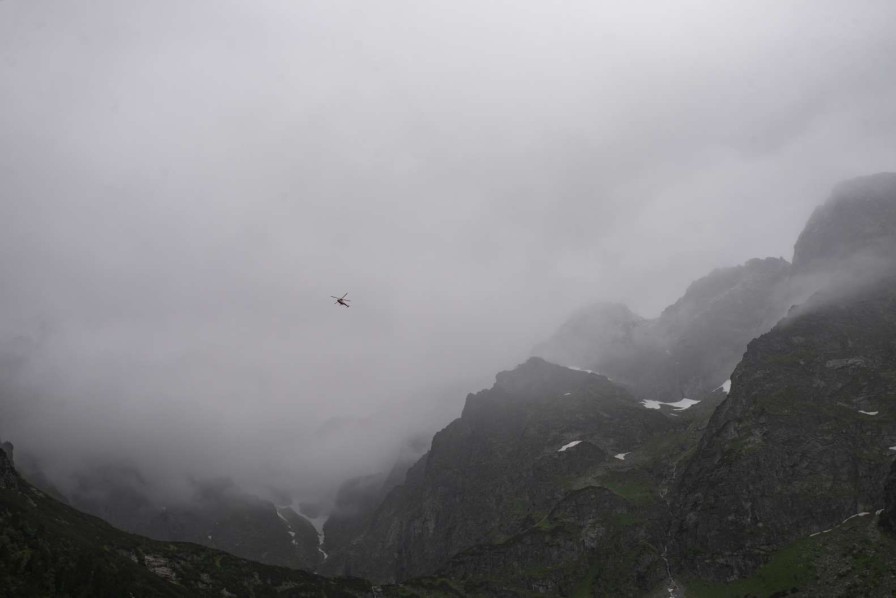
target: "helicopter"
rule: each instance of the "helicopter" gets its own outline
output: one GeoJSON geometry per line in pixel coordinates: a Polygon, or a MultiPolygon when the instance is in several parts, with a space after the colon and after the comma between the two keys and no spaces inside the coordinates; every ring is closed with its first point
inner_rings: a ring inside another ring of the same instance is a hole
{"type": "Polygon", "coordinates": [[[348,293],[345,293],[342,297],[330,296],[335,299],[336,299],[335,303],[341,305],[345,307],[349,307],[351,306],[347,304],[351,301],[345,298],[346,297],[348,293]]]}

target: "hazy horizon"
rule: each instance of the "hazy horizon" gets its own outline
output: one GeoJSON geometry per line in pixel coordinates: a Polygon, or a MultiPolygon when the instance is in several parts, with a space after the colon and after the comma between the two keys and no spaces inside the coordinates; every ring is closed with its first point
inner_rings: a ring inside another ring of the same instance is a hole
{"type": "Polygon", "coordinates": [[[120,460],[138,466],[153,481],[229,476],[250,490],[310,497],[346,477],[386,467],[408,437],[438,429],[460,413],[465,394],[490,386],[496,372],[517,365],[573,311],[598,301],[620,301],[644,316],[655,316],[700,275],[756,257],[792,257],[793,244],[810,214],[840,180],[896,168],[896,4],[885,2],[602,3],[474,2],[154,2],[10,0],[0,3],[0,281],[0,437],[36,457],[55,481],[91,464],[120,460]],[[330,296],[349,292],[350,310],[334,305],[330,296]]]}

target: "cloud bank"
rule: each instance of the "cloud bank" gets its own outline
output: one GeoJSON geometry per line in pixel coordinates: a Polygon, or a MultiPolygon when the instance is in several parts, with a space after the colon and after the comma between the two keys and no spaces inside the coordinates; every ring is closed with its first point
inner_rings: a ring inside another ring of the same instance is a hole
{"type": "Polygon", "coordinates": [[[115,459],[136,463],[150,479],[226,475],[259,492],[276,486],[301,498],[350,476],[383,467],[411,435],[432,431],[458,415],[465,393],[489,385],[495,372],[520,362],[571,310],[596,300],[623,301],[645,316],[654,315],[706,271],[758,256],[791,256],[792,245],[810,212],[839,180],[896,165],[896,7],[890,2],[599,3],[491,2],[152,2],[9,0],[0,3],[0,324],[0,434],[35,456],[59,483],[80,467],[115,459]],[[350,310],[333,307],[330,297],[349,291],[350,310]]]}

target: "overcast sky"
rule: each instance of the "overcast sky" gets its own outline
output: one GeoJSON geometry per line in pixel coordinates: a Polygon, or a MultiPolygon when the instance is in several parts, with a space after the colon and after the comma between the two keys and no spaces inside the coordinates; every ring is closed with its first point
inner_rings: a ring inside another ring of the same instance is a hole
{"type": "Polygon", "coordinates": [[[131,460],[153,474],[231,475],[252,488],[278,486],[306,495],[344,475],[375,469],[409,433],[442,425],[459,414],[465,393],[490,385],[496,371],[516,365],[574,309],[599,300],[620,300],[647,317],[655,315],[710,269],[764,256],[790,256],[805,219],[839,179],[896,168],[896,2],[882,1],[600,2],[526,0],[428,1],[2,0],[0,8],[0,368],[0,435],[37,456],[55,476],[105,458],[131,460]],[[352,309],[339,308],[329,297],[349,291],[352,309]]]}

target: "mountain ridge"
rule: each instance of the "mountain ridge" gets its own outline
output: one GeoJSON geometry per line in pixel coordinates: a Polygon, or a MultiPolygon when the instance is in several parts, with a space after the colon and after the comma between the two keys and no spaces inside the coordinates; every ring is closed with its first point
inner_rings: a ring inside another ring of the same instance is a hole
{"type": "MultiPolygon", "coordinates": [[[[883,507],[884,476],[891,455],[879,451],[870,466],[846,456],[849,468],[859,468],[859,485],[847,483],[851,498],[801,518],[797,510],[787,512],[800,522],[787,534],[785,521],[767,515],[773,507],[762,507],[768,522],[746,518],[741,532],[730,531],[744,549],[699,544],[700,529],[723,530],[736,524],[711,519],[696,528],[692,514],[700,511],[699,497],[714,493],[721,517],[740,511],[725,511],[726,499],[738,505],[738,476],[757,476],[757,488],[775,488],[763,474],[763,464],[774,462],[774,454],[713,477],[707,473],[719,460],[711,441],[733,434],[724,422],[746,396],[763,395],[763,376],[786,376],[794,366],[811,385],[820,380],[837,406],[837,389],[848,388],[857,370],[880,373],[885,379],[891,349],[879,337],[896,337],[888,318],[892,312],[885,284],[882,299],[874,294],[887,269],[843,273],[844,260],[815,260],[816,268],[798,270],[783,258],[770,258],[716,271],[690,285],[684,295],[653,321],[645,320],[617,303],[578,313],[559,330],[571,332],[571,348],[553,338],[536,350],[549,358],[552,350],[570,365],[592,369],[610,377],[588,374],[610,383],[638,406],[652,400],[669,426],[652,441],[642,437],[633,455],[606,442],[615,431],[591,429],[592,438],[570,448],[592,451],[590,465],[578,473],[581,484],[553,497],[553,507],[538,506],[529,526],[508,527],[509,536],[468,535],[464,544],[448,544],[441,552],[405,541],[408,525],[412,536],[429,525],[429,542],[437,542],[438,528],[458,530],[451,513],[434,512],[416,522],[401,523],[400,509],[387,497],[377,512],[382,521],[368,520],[356,542],[370,553],[406,555],[405,567],[393,568],[383,560],[368,570],[355,552],[352,569],[376,576],[376,570],[391,570],[396,580],[416,575],[441,575],[467,583],[486,583],[494,595],[514,591],[571,595],[587,579],[588,592],[643,596],[660,586],[664,576],[648,573],[663,570],[688,580],[727,581],[752,576],[777,550],[872,506],[883,507]],[[598,530],[644,541],[645,552],[626,556],[622,544],[611,554],[600,554],[588,540],[598,530]],[[551,515],[576,493],[593,496],[592,503],[605,505],[573,519],[551,515]],[[791,346],[779,347],[775,338],[789,338],[785,332],[806,322],[815,324],[791,346]],[[682,413],[661,405],[686,396],[703,402],[682,413]],[[800,351],[817,353],[820,369],[808,370],[800,351]],[[842,352],[832,338],[852,339],[856,355],[842,352]],[[605,518],[616,512],[626,523],[625,530],[614,529],[605,518]],[[603,455],[616,454],[617,468],[611,471],[594,465],[613,461],[603,455]],[[429,550],[430,559],[413,565],[416,554],[429,550]],[[825,319],[824,309],[839,310],[839,317],[825,319]],[[596,332],[608,334],[610,342],[589,338],[596,332]],[[719,388],[731,376],[731,395],[719,388]],[[701,560],[701,552],[720,556],[701,560]],[[749,533],[766,540],[748,541],[749,533]],[[778,347],[770,358],[766,347],[778,347]]],[[[440,469],[457,485],[475,461],[468,457],[463,466],[435,450],[455,434],[469,441],[515,427],[521,405],[538,405],[537,393],[557,394],[550,369],[539,373],[540,363],[530,361],[511,373],[508,383],[468,396],[462,416],[434,437],[433,450],[409,471],[406,484],[396,489],[398,504],[410,505],[447,486],[440,469]],[[504,387],[519,395],[511,400],[502,395],[504,387]],[[475,427],[476,416],[494,425],[475,427]]],[[[896,178],[875,179],[875,194],[868,202],[845,195],[843,189],[862,191],[866,183],[841,186],[826,205],[849,204],[850,210],[877,209],[879,200],[896,206],[896,178]]],[[[868,396],[854,403],[850,418],[852,434],[862,439],[869,425],[887,426],[889,409],[872,405],[868,396]]],[[[892,227],[878,224],[871,229],[854,228],[862,258],[890,248],[892,227]]],[[[486,471],[513,470],[527,453],[519,447],[492,447],[484,443],[481,460],[501,464],[486,471]]],[[[817,212],[812,226],[821,231],[837,229],[837,209],[817,212]]],[[[882,400],[891,388],[877,378],[859,386],[882,400]]],[[[812,252],[811,233],[799,237],[795,250],[804,264],[812,252]]],[[[815,406],[797,401],[781,421],[795,422],[796,413],[812,414],[815,406]]],[[[803,473],[836,469],[828,458],[812,466],[802,463],[803,473]]],[[[759,431],[766,415],[744,427],[746,447],[751,447],[750,429],[759,431]]],[[[822,493],[835,486],[813,486],[798,474],[791,482],[822,493]]],[[[844,451],[866,451],[864,441],[857,440],[844,451]]],[[[632,411],[633,421],[644,421],[645,411],[632,411]]],[[[462,510],[464,500],[482,500],[455,497],[453,506],[462,510]]],[[[873,436],[876,446],[891,441],[885,436],[873,436]]],[[[798,496],[811,505],[810,492],[798,496]]]]}
{"type": "MultiPolygon", "coordinates": [[[[579,313],[539,350],[575,360],[574,369],[535,356],[509,371],[499,372],[492,387],[469,395],[460,416],[433,437],[430,450],[407,470],[402,483],[371,477],[372,490],[358,495],[376,498],[339,523],[340,533],[327,534],[322,572],[402,585],[378,587],[362,580],[330,579],[252,563],[193,545],[175,545],[125,535],[36,491],[15,473],[5,449],[0,451],[0,513],[12,531],[0,548],[14,555],[20,582],[39,583],[32,571],[22,577],[27,530],[15,522],[26,518],[45,528],[36,535],[46,563],[78,583],[68,563],[81,559],[119,589],[130,582],[142,595],[183,595],[171,576],[202,592],[239,587],[243,595],[301,590],[336,596],[559,596],[891,595],[896,592],[896,175],[869,177],[840,186],[814,214],[795,246],[794,265],[776,257],[710,272],[654,320],[644,320],[619,304],[579,313]],[[68,535],[55,546],[45,531],[54,528],[53,516],[72,523],[91,543],[81,553],[68,535]],[[207,568],[226,558],[230,572],[217,578],[207,568]],[[99,554],[109,554],[108,569],[98,566],[99,554]]],[[[13,570],[0,570],[14,583],[13,570]]]]}

